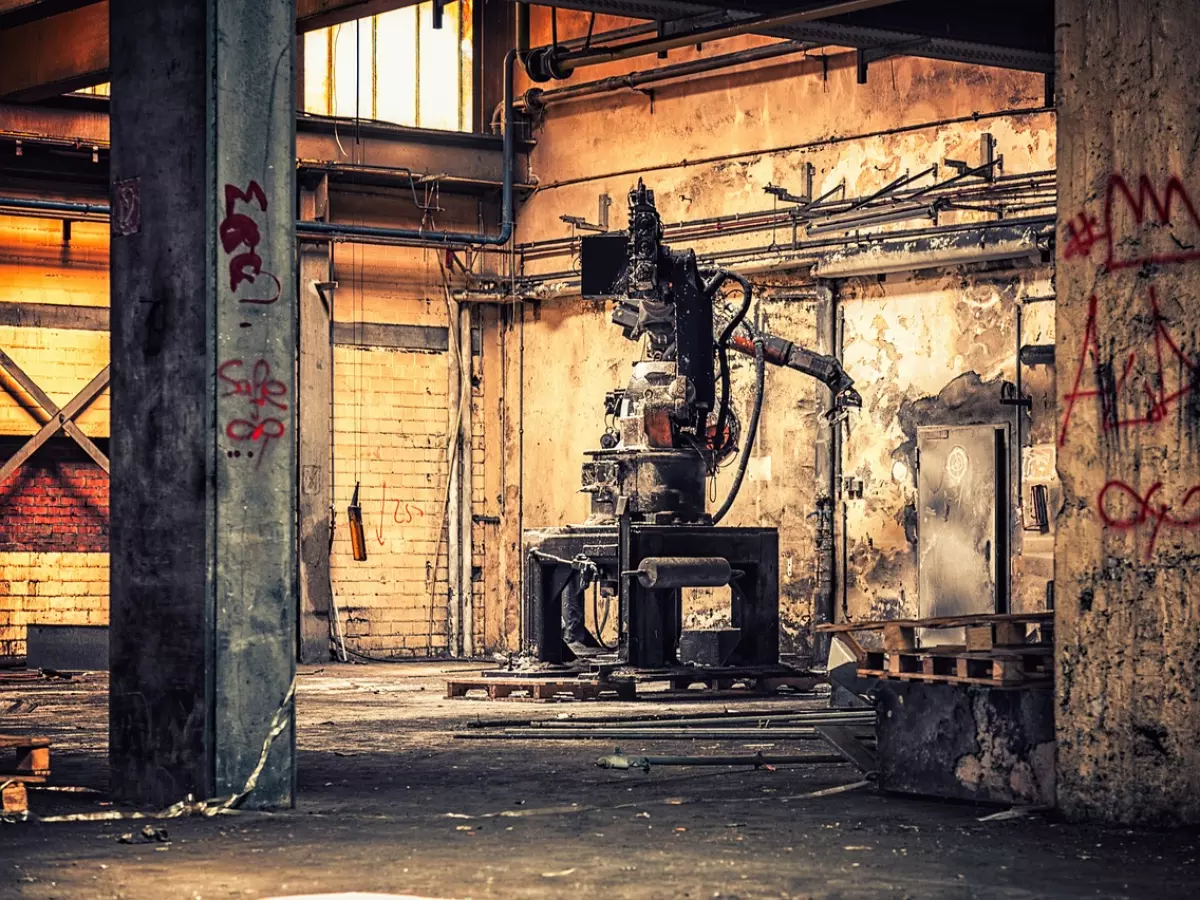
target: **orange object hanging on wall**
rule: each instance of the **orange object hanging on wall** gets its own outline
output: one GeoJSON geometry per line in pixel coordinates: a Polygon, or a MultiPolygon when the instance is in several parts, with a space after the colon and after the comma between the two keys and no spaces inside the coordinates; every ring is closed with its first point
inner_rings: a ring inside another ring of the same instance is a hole
{"type": "Polygon", "coordinates": [[[367,552],[362,515],[362,509],[359,503],[359,483],[356,483],[350,504],[347,509],[347,513],[353,554],[353,560],[362,562],[367,560],[367,552]]]}

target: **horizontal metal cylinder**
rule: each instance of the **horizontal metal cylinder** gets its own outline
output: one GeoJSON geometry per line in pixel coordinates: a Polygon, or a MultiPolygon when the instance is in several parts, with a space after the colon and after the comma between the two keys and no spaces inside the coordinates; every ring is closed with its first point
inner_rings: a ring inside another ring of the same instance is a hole
{"type": "Polygon", "coordinates": [[[727,559],[712,557],[648,557],[641,560],[639,568],[635,573],[642,587],[649,589],[671,589],[689,587],[714,587],[727,585],[732,577],[731,567],[727,559]]]}

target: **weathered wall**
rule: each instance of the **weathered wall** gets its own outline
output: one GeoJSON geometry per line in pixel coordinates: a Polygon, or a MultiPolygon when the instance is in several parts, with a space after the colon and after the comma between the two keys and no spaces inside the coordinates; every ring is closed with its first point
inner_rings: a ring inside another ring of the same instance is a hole
{"type": "Polygon", "coordinates": [[[1058,468],[1064,492],[1056,545],[1059,804],[1070,817],[1159,824],[1200,821],[1200,606],[1194,586],[1200,574],[1196,543],[1198,462],[1197,292],[1200,234],[1197,94],[1200,89],[1200,6],[1187,0],[1150,0],[1135,5],[1109,0],[1059,0],[1058,18],[1061,121],[1058,304],[1060,422],[1058,468]]]}
{"type": "MultiPolygon", "coordinates": [[[[843,477],[862,482],[862,498],[844,496],[849,577],[845,581],[843,615],[850,619],[912,617],[920,614],[918,599],[918,427],[985,424],[1009,425],[1011,437],[1017,434],[1016,408],[1001,404],[1001,384],[1016,382],[1018,315],[1024,317],[1022,343],[1053,342],[1052,335],[1033,340],[1036,316],[1049,317],[1029,300],[1052,296],[1051,270],[1039,264],[998,270],[849,279],[843,286],[844,364],[857,377],[865,411],[849,419],[843,457],[843,477]]],[[[1038,466],[1040,455],[1053,454],[1053,393],[1035,380],[1022,386],[1036,403],[1022,418],[1020,451],[1010,442],[1011,503],[1016,507],[1018,466],[1026,482],[1024,495],[1033,483],[1054,483],[1038,466]]],[[[1010,540],[1013,562],[1013,609],[1044,609],[1046,583],[1052,576],[1045,538],[1027,537],[1018,514],[1011,518],[1010,540]]]]}
{"type": "MultiPolygon", "coordinates": [[[[865,196],[904,174],[918,171],[949,158],[976,161],[981,133],[993,134],[1007,174],[1053,168],[1054,116],[1030,111],[1043,103],[1040,76],[900,57],[872,67],[867,85],[856,84],[851,54],[833,49],[673,83],[554,105],[545,113],[530,164],[541,186],[519,212],[518,239],[523,242],[570,235],[563,214],[595,220],[598,195],[613,197],[611,228],[625,227],[625,195],[643,172],[666,222],[769,209],[768,183],[803,191],[805,163],[815,166],[814,193],[819,195],[845,180],[848,196],[865,196]]],[[[1015,305],[1023,296],[1048,291],[1044,269],[1011,274],[889,280],[851,285],[844,306],[848,369],[864,388],[865,411],[852,417],[845,464],[870,483],[870,497],[850,504],[850,614],[856,617],[907,610],[915,597],[914,548],[903,524],[913,490],[892,480],[893,458],[908,438],[897,419],[901,407],[937,397],[960,376],[990,381],[989,401],[1012,421],[1011,407],[999,407],[999,380],[1015,377],[1015,305]]],[[[624,383],[638,351],[608,320],[609,309],[563,290],[551,299],[530,303],[511,333],[509,377],[520,381],[521,392],[507,393],[521,426],[505,436],[511,455],[521,457],[505,471],[523,478],[523,508],[517,519],[528,528],[583,520],[587,496],[577,493],[579,463],[603,432],[603,393],[624,383]]],[[[770,371],[762,430],[746,484],[728,519],[731,524],[767,523],[781,528],[781,584],[785,649],[806,652],[814,586],[821,580],[815,548],[818,469],[817,385],[798,373],[770,371]]],[[[758,273],[761,313],[769,329],[811,347],[817,342],[815,301],[791,273],[758,273]]],[[[784,230],[712,239],[691,245],[701,252],[789,242],[784,230]]],[[[649,58],[577,72],[574,82],[694,58],[696,50],[673,51],[666,63],[649,58]]],[[[525,258],[525,273],[570,273],[579,263],[569,253],[525,258]]],[[[733,366],[739,412],[747,416],[753,367],[744,359],[733,366]]],[[[559,35],[583,34],[588,17],[559,11],[559,35]]],[[[705,46],[704,54],[726,53],[759,42],[747,37],[705,46]]],[[[547,18],[535,9],[534,41],[549,41],[547,18]]],[[[1049,564],[1043,547],[1037,591],[1043,592],[1049,564]]],[[[596,30],[627,24],[600,17],[596,30]]],[[[718,481],[716,496],[723,497],[729,472],[718,481]]],[[[702,602],[691,611],[703,622],[707,611],[702,602]]],[[[970,219],[948,212],[941,224],[970,219]]]]}
{"type": "MultiPolygon", "coordinates": [[[[0,656],[24,656],[27,624],[106,624],[108,607],[108,476],[62,435],[44,445],[0,486],[0,656]]],[[[107,226],[100,223],[75,223],[67,236],[59,220],[0,217],[0,304],[42,304],[69,307],[107,306],[108,285],[107,226]]],[[[108,334],[102,331],[40,327],[30,324],[0,326],[0,347],[56,403],[63,406],[108,363],[108,334]]],[[[46,421],[44,412],[7,373],[0,372],[0,462],[9,458],[46,421]]],[[[108,436],[108,394],[107,390],[75,420],[86,435],[100,440],[108,436]]]]}

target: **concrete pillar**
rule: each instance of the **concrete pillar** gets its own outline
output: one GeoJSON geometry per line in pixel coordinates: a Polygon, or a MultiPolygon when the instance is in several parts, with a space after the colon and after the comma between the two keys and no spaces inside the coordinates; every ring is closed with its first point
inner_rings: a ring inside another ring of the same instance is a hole
{"type": "Polygon", "coordinates": [[[1056,533],[1058,799],[1067,816],[1133,823],[1200,822],[1200,309],[1195,302],[1200,286],[1200,66],[1200,5],[1191,0],[1058,0],[1058,111],[1057,376],[1060,418],[1058,467],[1064,498],[1056,533]]]}
{"type": "Polygon", "coordinates": [[[268,746],[248,807],[290,806],[294,792],[294,738],[289,693],[294,677],[296,615],[295,286],[294,3],[287,0],[112,0],[110,25],[112,68],[112,293],[111,688],[110,741],[112,788],[118,796],[151,805],[242,792],[268,746]]]}
{"type": "MultiPolygon", "coordinates": [[[[300,546],[299,575],[300,604],[299,659],[304,663],[329,661],[333,603],[330,570],[330,534],[332,494],[332,307],[335,291],[331,282],[332,269],[330,243],[306,241],[299,247],[299,328],[298,403],[300,488],[299,503],[300,546]]],[[[328,191],[327,177],[322,176],[300,190],[299,213],[303,220],[327,221],[328,191]]]]}

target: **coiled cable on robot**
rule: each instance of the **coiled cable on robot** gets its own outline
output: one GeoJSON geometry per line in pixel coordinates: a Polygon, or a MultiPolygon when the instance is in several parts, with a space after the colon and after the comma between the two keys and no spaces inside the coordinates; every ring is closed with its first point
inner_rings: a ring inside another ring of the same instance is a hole
{"type": "MultiPolygon", "coordinates": [[[[730,270],[720,269],[717,274],[705,287],[713,295],[728,278],[735,281],[743,288],[743,301],[740,308],[723,330],[717,342],[717,350],[720,369],[721,399],[715,429],[716,440],[722,440],[731,402],[731,381],[728,354],[728,345],[731,338],[748,313],[752,300],[752,284],[743,276],[730,270]]],[[[723,442],[721,446],[714,448],[714,459],[718,459],[726,448],[728,442],[723,442]]]]}
{"type": "Polygon", "coordinates": [[[713,525],[718,524],[730,509],[739,491],[748,467],[749,461],[754,444],[763,405],[765,390],[765,346],[761,337],[756,334],[754,342],[755,352],[756,383],[754,404],[748,427],[741,458],[728,494],[722,505],[713,516],[713,525]]]}

